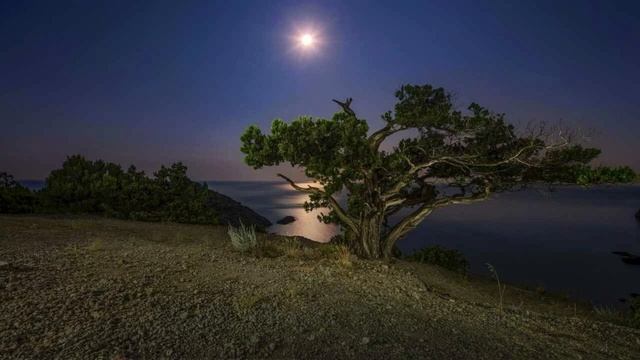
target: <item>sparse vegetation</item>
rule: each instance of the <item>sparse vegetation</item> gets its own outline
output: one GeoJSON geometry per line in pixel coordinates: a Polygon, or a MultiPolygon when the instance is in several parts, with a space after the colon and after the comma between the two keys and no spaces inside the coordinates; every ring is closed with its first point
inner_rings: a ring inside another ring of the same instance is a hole
{"type": "Polygon", "coordinates": [[[346,245],[339,245],[337,247],[336,245],[337,251],[336,250],[337,256],[337,263],[344,267],[348,267],[352,266],[351,255],[351,253],[346,245]]]}
{"type": "Polygon", "coordinates": [[[499,309],[502,314],[503,311],[503,305],[504,293],[506,289],[506,285],[502,284],[500,280],[499,275],[497,271],[493,265],[489,263],[485,263],[488,269],[492,275],[492,277],[496,280],[498,288],[499,305],[499,309]]]}
{"type": "Polygon", "coordinates": [[[452,271],[465,275],[468,273],[469,267],[468,261],[460,251],[453,249],[447,249],[437,245],[422,248],[421,249],[406,257],[408,260],[437,265],[452,271]]]}
{"type": "Polygon", "coordinates": [[[640,297],[633,297],[628,300],[628,308],[625,309],[615,308],[608,306],[595,305],[593,308],[594,313],[602,320],[634,328],[640,329],[640,297]]]}
{"type": "Polygon", "coordinates": [[[228,226],[228,234],[232,244],[235,249],[241,252],[246,252],[256,248],[258,244],[255,229],[252,225],[246,226],[241,222],[237,228],[231,225],[228,226]]]}

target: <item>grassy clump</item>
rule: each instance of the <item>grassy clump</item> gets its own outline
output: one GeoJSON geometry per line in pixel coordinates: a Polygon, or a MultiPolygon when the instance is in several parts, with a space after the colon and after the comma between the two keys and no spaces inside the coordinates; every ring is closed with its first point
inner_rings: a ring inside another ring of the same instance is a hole
{"type": "Polygon", "coordinates": [[[228,234],[231,240],[232,246],[237,250],[241,252],[246,252],[256,248],[258,244],[254,226],[246,226],[240,221],[240,226],[236,227],[229,225],[228,234]]]}
{"type": "Polygon", "coordinates": [[[603,320],[625,326],[640,329],[640,297],[632,297],[629,301],[629,308],[624,310],[605,306],[594,306],[593,310],[596,315],[603,320]]]}
{"type": "MultiPolygon", "coordinates": [[[[283,256],[292,259],[316,261],[328,260],[344,267],[348,267],[352,266],[352,255],[347,246],[344,245],[328,244],[304,245],[298,237],[287,237],[283,236],[266,239],[264,238],[257,240],[256,245],[251,248],[249,252],[256,257],[261,258],[275,258],[283,256]]],[[[241,229],[233,229],[237,232],[241,229]]],[[[234,248],[239,249],[235,244],[234,248]]]]}
{"type": "Polygon", "coordinates": [[[421,249],[406,257],[407,260],[436,265],[461,274],[465,275],[468,273],[469,263],[460,251],[453,249],[447,249],[437,245],[422,248],[421,249]]]}

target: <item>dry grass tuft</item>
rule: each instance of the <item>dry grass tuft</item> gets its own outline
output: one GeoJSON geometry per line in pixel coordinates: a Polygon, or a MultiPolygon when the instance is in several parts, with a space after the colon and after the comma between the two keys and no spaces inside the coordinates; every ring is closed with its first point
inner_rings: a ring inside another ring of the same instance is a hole
{"type": "Polygon", "coordinates": [[[228,235],[231,241],[232,246],[238,251],[242,252],[246,252],[253,249],[257,247],[257,239],[255,229],[256,228],[252,225],[247,226],[240,222],[240,226],[236,227],[229,225],[228,230],[228,235]]]}
{"type": "Polygon", "coordinates": [[[347,246],[343,245],[335,245],[336,249],[336,260],[338,264],[344,267],[351,267],[353,264],[351,258],[352,260],[352,255],[350,251],[347,246]]]}
{"type": "Polygon", "coordinates": [[[283,251],[284,255],[290,258],[299,258],[303,256],[302,244],[295,238],[291,238],[287,237],[282,239],[279,244],[283,251]]]}

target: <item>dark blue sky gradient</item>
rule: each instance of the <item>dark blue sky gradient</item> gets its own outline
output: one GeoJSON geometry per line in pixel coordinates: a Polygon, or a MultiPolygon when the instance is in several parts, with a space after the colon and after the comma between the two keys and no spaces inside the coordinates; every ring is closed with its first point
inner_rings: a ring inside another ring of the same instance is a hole
{"type": "Polygon", "coordinates": [[[0,167],[20,178],[43,178],[68,155],[76,153],[150,170],[175,161],[184,161],[194,179],[272,179],[273,171],[254,171],[242,163],[239,136],[246,126],[255,123],[266,129],[276,116],[290,120],[300,114],[329,117],[336,109],[331,98],[353,97],[355,110],[377,128],[380,114],[394,106],[393,92],[403,83],[429,83],[453,90],[461,107],[474,100],[521,124],[531,120],[564,121],[571,126],[595,131],[592,145],[603,147],[602,161],[608,164],[628,164],[640,171],[640,2],[604,1],[492,2],[466,1],[201,1],[94,1],[56,2],[4,1],[0,7],[0,167]],[[303,57],[291,50],[291,39],[297,26],[313,24],[322,31],[323,45],[316,55],[303,57]]]}

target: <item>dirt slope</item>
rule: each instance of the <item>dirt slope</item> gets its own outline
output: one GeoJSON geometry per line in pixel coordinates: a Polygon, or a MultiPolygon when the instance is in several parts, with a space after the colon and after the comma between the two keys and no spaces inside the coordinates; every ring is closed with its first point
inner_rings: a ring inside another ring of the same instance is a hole
{"type": "MultiPolygon", "coordinates": [[[[22,217],[0,216],[0,259],[9,264],[0,266],[0,353],[2,358],[150,358],[242,358],[491,359],[640,359],[640,331],[596,320],[588,308],[560,300],[540,299],[536,293],[510,288],[504,315],[498,310],[490,282],[476,279],[466,280],[438,268],[401,262],[389,264],[332,258],[316,248],[272,258],[234,253],[228,242],[225,227],[140,223],[101,219],[22,217]]],[[[264,235],[262,241],[280,242],[278,237],[264,235]]]]}

